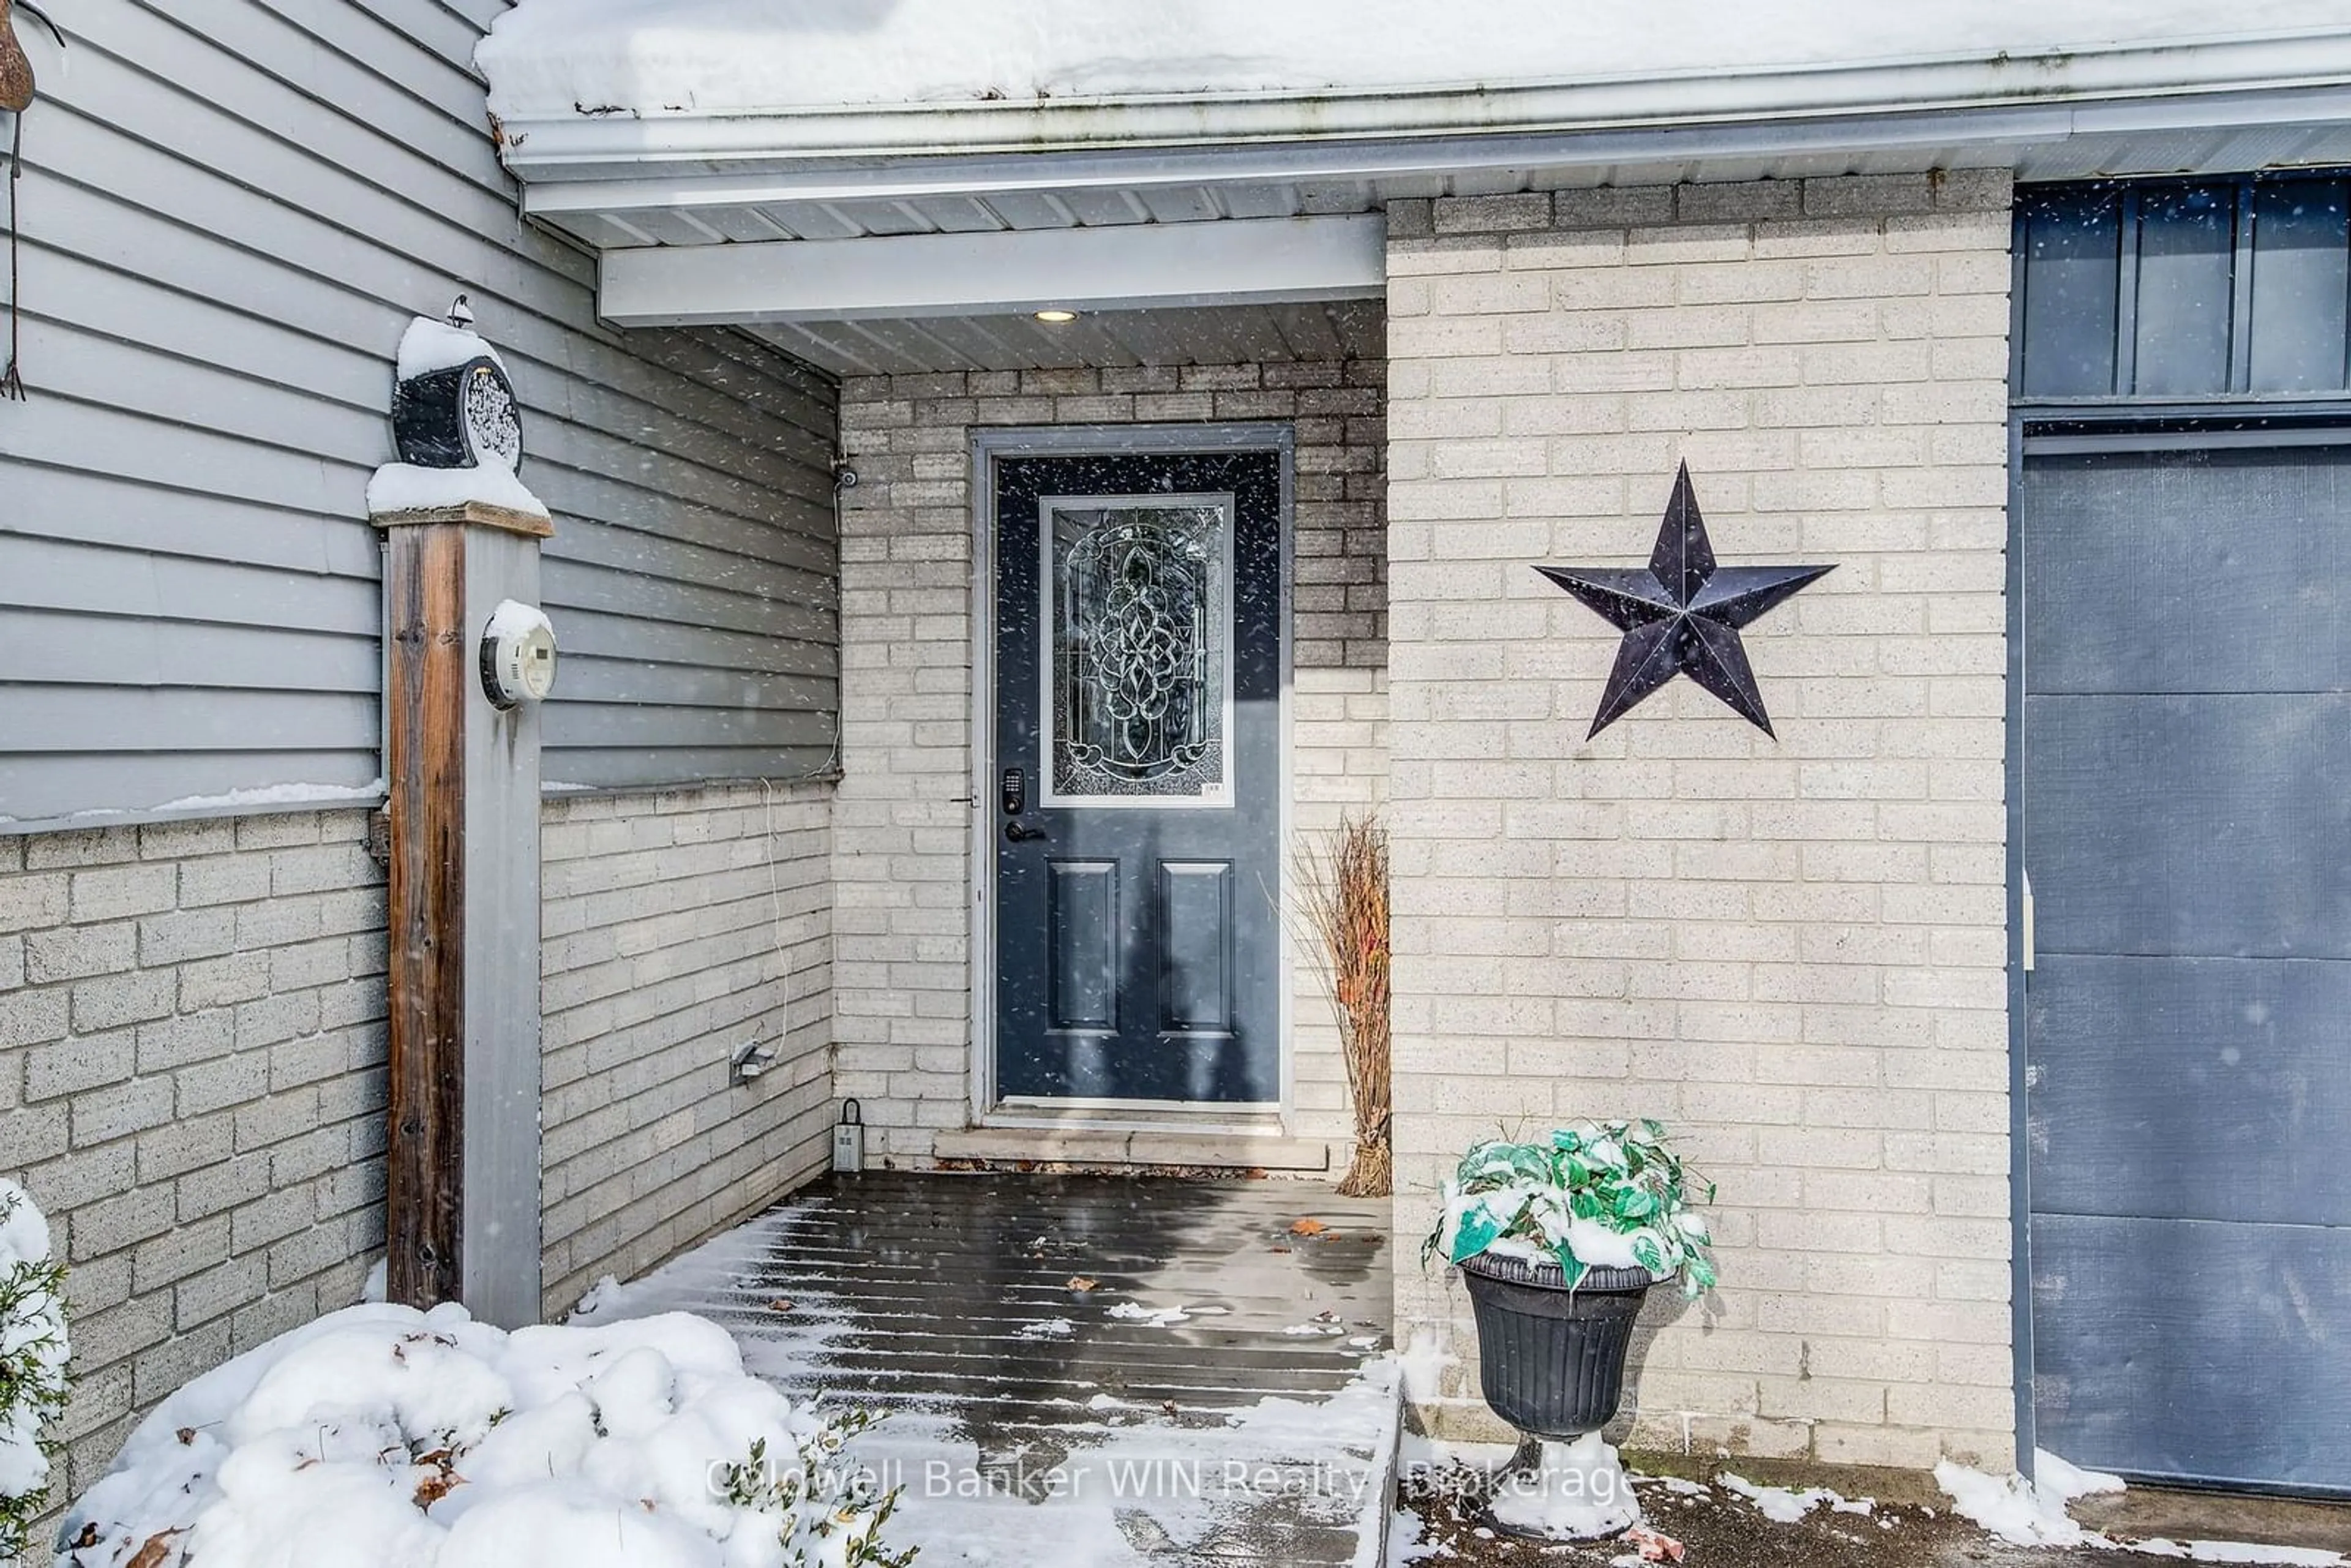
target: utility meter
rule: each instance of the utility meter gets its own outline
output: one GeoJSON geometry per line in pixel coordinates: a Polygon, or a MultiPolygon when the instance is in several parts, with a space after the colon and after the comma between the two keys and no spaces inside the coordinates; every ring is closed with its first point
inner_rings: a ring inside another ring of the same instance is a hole
{"type": "Polygon", "coordinates": [[[486,693],[495,706],[508,710],[522,703],[542,701],[549,695],[555,677],[558,650],[551,624],[540,610],[508,599],[497,605],[484,633],[480,650],[481,674],[486,693]]]}

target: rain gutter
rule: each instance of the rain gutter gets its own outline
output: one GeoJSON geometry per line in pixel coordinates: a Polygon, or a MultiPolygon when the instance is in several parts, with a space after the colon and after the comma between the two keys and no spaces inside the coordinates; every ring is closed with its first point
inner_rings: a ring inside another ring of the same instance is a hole
{"type": "Polygon", "coordinates": [[[1006,102],[876,105],[718,114],[607,112],[507,117],[499,125],[502,158],[535,192],[535,210],[578,210],[612,204],[618,192],[581,189],[557,195],[548,186],[626,184],[641,203],[648,175],[678,179],[680,204],[1124,183],[1395,177],[1465,169],[1937,144],[2024,145],[2074,135],[2340,119],[2351,113],[2351,30],[2180,45],[1610,78],[1568,84],[1006,102]]]}

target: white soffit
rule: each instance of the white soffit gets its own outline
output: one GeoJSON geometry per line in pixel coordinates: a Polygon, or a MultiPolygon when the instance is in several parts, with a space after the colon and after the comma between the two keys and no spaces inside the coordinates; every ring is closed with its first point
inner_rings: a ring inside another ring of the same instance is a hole
{"type": "MultiPolygon", "coordinates": [[[[833,375],[1080,368],[1172,367],[1385,359],[1385,302],[1368,299],[1111,311],[1082,315],[1069,323],[1042,324],[1028,315],[747,324],[740,329],[833,375]]],[[[1137,390],[1171,391],[1175,387],[1157,383],[1137,390]]]]}
{"type": "Polygon", "coordinates": [[[600,315],[621,326],[837,321],[1024,315],[1050,307],[1090,313],[1371,298],[1384,291],[1384,217],[1365,214],[977,233],[658,246],[607,251],[600,267],[600,315]]]}

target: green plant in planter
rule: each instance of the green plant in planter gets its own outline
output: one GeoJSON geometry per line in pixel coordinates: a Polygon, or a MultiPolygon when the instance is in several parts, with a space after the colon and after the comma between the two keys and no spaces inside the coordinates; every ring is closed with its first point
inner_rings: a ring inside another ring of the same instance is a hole
{"type": "MultiPolygon", "coordinates": [[[[1693,1208],[1693,1181],[1658,1122],[1644,1118],[1636,1122],[1580,1123],[1536,1144],[1492,1140],[1472,1145],[1446,1186],[1444,1216],[1423,1247],[1423,1262],[1440,1250],[1455,1265],[1481,1253],[1555,1260],[1571,1288],[1593,1268],[1641,1269],[1656,1280],[1677,1279],[1686,1296],[1696,1298],[1717,1283],[1707,1223],[1693,1208]]],[[[1700,1183],[1694,1201],[1711,1202],[1713,1184],[1700,1183]]]]}

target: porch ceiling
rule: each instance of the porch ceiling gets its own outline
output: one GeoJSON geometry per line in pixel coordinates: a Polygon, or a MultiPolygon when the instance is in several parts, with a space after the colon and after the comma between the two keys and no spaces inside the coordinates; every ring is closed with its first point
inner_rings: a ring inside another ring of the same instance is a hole
{"type": "Polygon", "coordinates": [[[742,329],[809,363],[838,375],[895,374],[925,371],[1243,363],[1384,357],[1384,301],[1365,299],[1109,311],[1084,315],[1073,322],[1048,325],[1023,314],[756,324],[742,329]]]}

